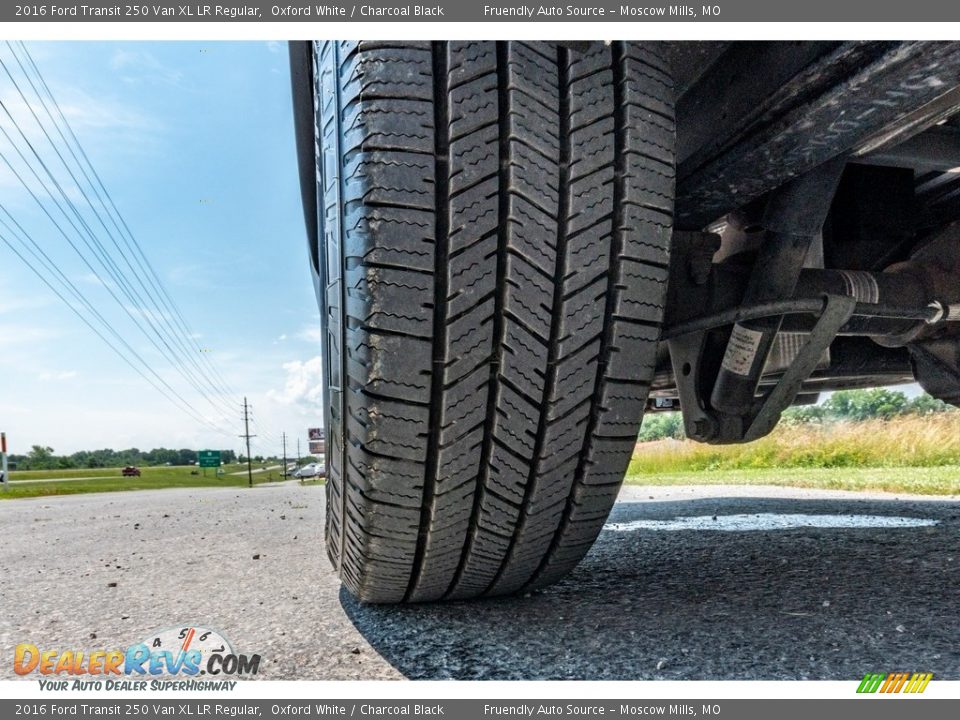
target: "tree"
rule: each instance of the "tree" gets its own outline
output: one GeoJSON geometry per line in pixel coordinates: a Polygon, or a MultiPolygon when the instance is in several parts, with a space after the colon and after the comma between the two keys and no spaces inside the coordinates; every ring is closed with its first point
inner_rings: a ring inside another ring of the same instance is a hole
{"type": "Polygon", "coordinates": [[[927,415],[935,413],[947,412],[957,410],[954,406],[948,404],[925,393],[923,393],[909,400],[906,409],[908,412],[920,415],[927,415]]]}
{"type": "Polygon", "coordinates": [[[825,419],[826,413],[823,405],[799,405],[787,408],[782,415],[781,422],[790,425],[814,423],[821,423],[825,419]]]}
{"type": "Polygon", "coordinates": [[[907,406],[907,399],[904,393],[883,388],[875,388],[866,390],[850,390],[834,392],[823,404],[824,410],[827,415],[837,419],[862,421],[867,419],[876,418],[888,419],[894,416],[903,414],[907,406]]]}
{"type": "Polygon", "coordinates": [[[668,438],[681,439],[685,437],[681,412],[661,412],[659,413],[651,413],[645,416],[642,423],[638,438],[642,442],[646,442],[668,438]]]}
{"type": "Polygon", "coordinates": [[[56,467],[56,462],[52,455],[54,451],[52,447],[33,445],[28,455],[28,460],[31,469],[52,469],[56,467]]]}

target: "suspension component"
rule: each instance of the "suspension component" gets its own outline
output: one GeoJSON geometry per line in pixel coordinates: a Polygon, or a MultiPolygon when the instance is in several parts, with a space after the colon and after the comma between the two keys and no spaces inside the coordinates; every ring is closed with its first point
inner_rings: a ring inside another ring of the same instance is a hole
{"type": "MultiPolygon", "coordinates": [[[[748,283],[743,300],[746,304],[784,299],[792,297],[803,265],[813,243],[821,231],[846,163],[843,157],[823,165],[793,181],[774,193],[767,205],[763,220],[766,236],[748,283]]],[[[711,405],[726,414],[743,414],[750,411],[762,372],[782,321],[779,316],[768,316],[753,322],[734,323],[711,396],[711,405]]]]}
{"type": "Polygon", "coordinates": [[[908,348],[915,378],[935,396],[953,403],[960,398],[960,307],[960,223],[929,240],[914,256],[881,272],[797,267],[793,290],[788,297],[763,301],[746,301],[764,256],[762,251],[752,265],[735,255],[712,265],[705,281],[700,249],[717,246],[716,235],[676,232],[671,268],[672,311],[662,335],[669,348],[673,377],[688,437],[714,443],[740,442],[760,437],[774,427],[783,410],[795,401],[813,371],[823,366],[826,351],[837,336],[866,337],[885,348],[908,348]],[[730,326],[764,336],[753,365],[736,368],[758,374],[747,400],[722,401],[725,392],[742,392],[746,374],[740,384],[720,384],[730,371],[730,344],[740,342],[733,336],[724,344],[730,326]],[[769,363],[770,349],[785,336],[796,340],[788,360],[780,364],[769,363]],[[758,394],[759,381],[774,376],[776,383],[766,391],[758,394]]]}

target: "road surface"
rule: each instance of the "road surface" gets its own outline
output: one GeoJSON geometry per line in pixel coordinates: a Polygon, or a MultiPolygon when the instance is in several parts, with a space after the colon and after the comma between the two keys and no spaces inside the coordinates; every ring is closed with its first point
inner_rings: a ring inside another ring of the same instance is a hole
{"type": "Polygon", "coordinates": [[[91,480],[116,479],[123,476],[116,474],[112,475],[106,476],[74,477],[50,478],[21,479],[15,479],[11,478],[9,482],[11,486],[22,484],[53,483],[69,482],[91,480]]]}
{"type": "Polygon", "coordinates": [[[261,652],[265,679],[380,679],[425,678],[498,679],[859,679],[867,672],[930,670],[938,678],[960,679],[960,499],[931,499],[749,487],[625,488],[599,543],[570,578],[547,590],[514,599],[411,607],[362,607],[343,591],[327,564],[322,537],[323,487],[289,483],[251,488],[176,489],[1,501],[0,597],[0,678],[12,677],[12,650],[21,641],[48,648],[124,649],[156,629],[197,623],[221,630],[239,652],[261,652]]]}

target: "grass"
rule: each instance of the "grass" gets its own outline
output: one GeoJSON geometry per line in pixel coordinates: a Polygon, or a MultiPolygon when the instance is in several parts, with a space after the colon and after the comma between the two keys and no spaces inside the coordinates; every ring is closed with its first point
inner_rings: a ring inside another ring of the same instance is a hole
{"type": "MultiPolygon", "coordinates": [[[[239,475],[230,474],[247,470],[245,465],[224,465],[225,474],[218,477],[213,469],[208,469],[205,477],[201,469],[191,466],[141,467],[141,477],[121,477],[121,468],[103,468],[97,469],[18,471],[11,472],[9,490],[0,492],[0,499],[8,499],[70,494],[152,489],[195,487],[247,487],[248,481],[246,473],[239,475]],[[50,478],[65,478],[60,482],[18,482],[26,480],[44,480],[50,478]],[[199,475],[191,475],[191,471],[197,471],[199,475]]],[[[253,474],[254,483],[259,484],[283,479],[279,469],[253,474]]]]}
{"type": "Polygon", "coordinates": [[[928,416],[904,416],[885,421],[875,420],[861,422],[791,425],[780,425],[769,435],[751,443],[725,446],[707,445],[686,441],[659,441],[637,445],[631,464],[631,474],[649,473],[770,468],[919,467],[960,465],[960,412],[928,416]]]}
{"type": "MultiPolygon", "coordinates": [[[[109,476],[120,476],[121,468],[50,469],[44,470],[19,470],[11,472],[11,480],[33,480],[57,478],[87,478],[109,476]]],[[[194,466],[162,466],[152,467],[140,466],[142,473],[148,473],[152,474],[166,472],[189,475],[190,471],[196,470],[202,474],[203,470],[194,466]]],[[[246,465],[236,464],[222,466],[225,473],[237,472],[246,470],[246,465]]],[[[215,469],[207,469],[208,476],[213,475],[215,469]]],[[[255,464],[254,469],[258,469],[255,464]]]]}
{"type": "MultiPolygon", "coordinates": [[[[904,416],[885,421],[877,420],[855,423],[780,425],[771,435],[746,445],[714,446],[685,441],[666,440],[637,444],[625,482],[652,485],[703,484],[759,484],[815,488],[937,494],[960,494],[960,412],[926,416],[904,416]]],[[[178,487],[241,487],[247,484],[246,474],[232,475],[245,470],[245,465],[225,466],[225,475],[189,475],[193,467],[145,467],[140,478],[121,478],[119,468],[52,471],[14,471],[10,491],[0,493],[0,499],[48,495],[178,487]],[[19,479],[76,478],[65,482],[15,483],[19,479]]],[[[278,470],[254,474],[255,483],[282,479],[278,470]]],[[[303,484],[323,484],[311,478],[303,484]]]]}
{"type": "Polygon", "coordinates": [[[888,468],[806,468],[723,470],[642,474],[628,473],[625,482],[630,484],[657,486],[684,485],[762,485],[819,489],[900,493],[924,495],[960,495],[960,464],[934,467],[888,468]]]}
{"type": "Polygon", "coordinates": [[[885,421],[875,420],[856,423],[781,425],[767,437],[744,445],[714,446],[685,441],[667,440],[638,444],[627,474],[627,482],[638,484],[765,484],[855,490],[873,490],[930,494],[960,494],[960,412],[927,416],[904,416],[885,421]]]}

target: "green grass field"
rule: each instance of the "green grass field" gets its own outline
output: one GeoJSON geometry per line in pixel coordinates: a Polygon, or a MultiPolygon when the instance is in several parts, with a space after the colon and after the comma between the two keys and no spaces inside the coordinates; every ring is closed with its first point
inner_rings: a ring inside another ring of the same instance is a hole
{"type": "Polygon", "coordinates": [[[664,440],[637,444],[627,475],[627,483],[654,485],[701,484],[756,484],[815,488],[955,495],[960,494],[960,412],[928,416],[904,416],[885,421],[879,420],[800,425],[781,424],[768,436],[748,444],[719,446],[701,444],[689,441],[664,440]]]}
{"type": "MultiPolygon", "coordinates": [[[[35,480],[55,478],[89,478],[107,476],[120,476],[121,468],[68,469],[36,470],[13,471],[10,476],[14,480],[35,480]]],[[[191,471],[196,470],[202,474],[202,469],[194,466],[170,466],[148,467],[143,466],[139,469],[144,473],[160,473],[165,472],[179,475],[184,474],[189,477],[191,471]]],[[[246,471],[246,465],[236,464],[222,466],[225,473],[246,471]]],[[[207,469],[207,476],[214,475],[214,469],[207,469]]],[[[258,466],[254,464],[253,469],[257,470],[258,466]]]]}
{"type": "MultiPolygon", "coordinates": [[[[712,446],[687,441],[665,440],[637,444],[625,482],[638,485],[741,484],[945,495],[960,495],[960,412],[927,416],[904,416],[885,421],[845,422],[799,425],[780,424],[771,435],[746,445],[712,446]]],[[[0,499],[62,494],[164,488],[168,487],[245,486],[247,482],[244,465],[225,466],[225,474],[218,477],[209,469],[206,476],[189,474],[195,467],[145,467],[141,478],[122,478],[119,468],[111,469],[12,472],[10,491],[0,493],[0,499]],[[57,482],[17,482],[61,477],[57,482]]],[[[253,474],[256,483],[282,480],[278,469],[253,474]]],[[[309,480],[304,484],[322,484],[322,480],[309,480]]]]}
{"type": "Polygon", "coordinates": [[[762,485],[819,489],[919,494],[924,495],[960,495],[960,464],[934,467],[865,468],[861,467],[835,468],[774,468],[651,473],[629,471],[625,482],[634,485],[665,486],[678,485],[762,485]]]}
{"type": "MultiPolygon", "coordinates": [[[[141,477],[121,477],[121,468],[111,468],[68,470],[15,471],[11,473],[9,490],[0,492],[0,499],[8,499],[54,495],[184,487],[247,487],[246,465],[223,466],[225,474],[218,477],[213,469],[208,469],[204,477],[202,469],[191,466],[159,467],[141,467],[141,477]],[[191,475],[191,471],[197,471],[199,475],[191,475]],[[239,476],[232,473],[243,472],[239,476]]],[[[260,468],[254,466],[253,483],[258,484],[283,480],[279,468],[262,472],[255,472],[260,468]]]]}

